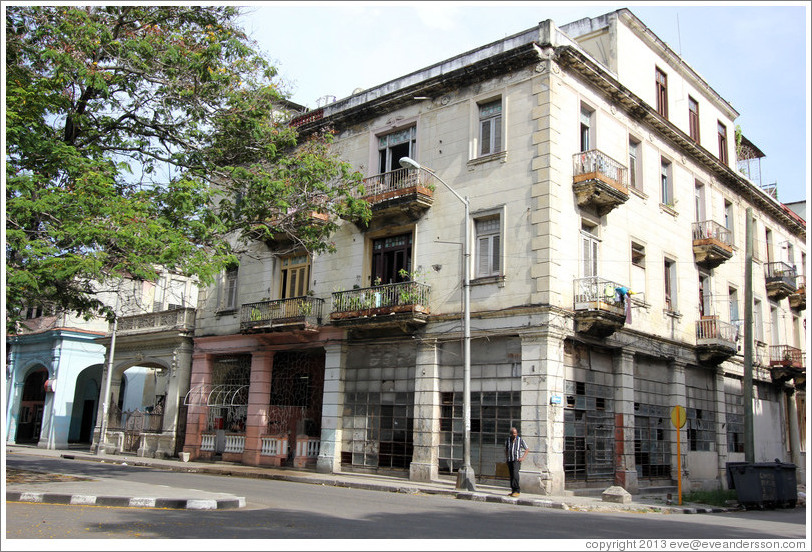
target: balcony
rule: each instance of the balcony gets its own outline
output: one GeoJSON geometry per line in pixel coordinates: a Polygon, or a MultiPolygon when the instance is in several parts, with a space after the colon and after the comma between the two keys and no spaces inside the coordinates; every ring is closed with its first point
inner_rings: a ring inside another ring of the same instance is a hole
{"type": "Polygon", "coordinates": [[[765,264],[765,280],[767,293],[770,298],[777,301],[786,298],[797,291],[796,280],[796,271],[794,267],[784,262],[772,262],[765,264]]]}
{"type": "Polygon", "coordinates": [[[337,292],[333,292],[333,307],[330,317],[333,325],[360,326],[367,328],[398,327],[408,332],[424,325],[428,319],[430,286],[413,281],[403,282],[337,292]]]}
{"type": "Polygon", "coordinates": [[[805,310],[806,303],[805,286],[805,275],[798,275],[796,278],[796,291],[789,295],[789,301],[791,308],[799,310],[805,310]]]}
{"type": "Polygon", "coordinates": [[[788,345],[776,345],[770,347],[770,369],[773,381],[786,381],[790,379],[795,379],[797,384],[801,380],[805,380],[805,372],[803,352],[799,349],[788,345]]]}
{"type": "Polygon", "coordinates": [[[594,208],[598,215],[602,216],[629,199],[629,191],[627,185],[627,168],[598,150],[584,151],[573,156],[573,188],[578,206],[583,208],[588,207],[594,208]]]}
{"type": "Polygon", "coordinates": [[[732,234],[729,229],[713,221],[696,222],[692,224],[693,250],[696,264],[709,269],[715,268],[732,257],[733,253],[732,240],[732,234]]]}
{"type": "Polygon", "coordinates": [[[321,325],[324,300],[307,296],[301,297],[251,303],[242,305],[240,317],[240,332],[245,333],[303,330],[314,330],[321,325]]]}
{"type": "Polygon", "coordinates": [[[184,308],[136,315],[119,317],[116,331],[119,336],[162,332],[166,331],[193,332],[195,325],[195,308],[184,308]]]}
{"type": "MultiPolygon", "coordinates": [[[[329,214],[317,211],[308,211],[310,212],[299,214],[292,212],[281,216],[277,219],[269,223],[269,226],[285,228],[299,228],[303,225],[309,225],[315,227],[324,226],[329,220],[329,214]]],[[[275,233],[271,236],[265,236],[263,225],[257,225],[255,228],[257,236],[261,236],[261,238],[271,249],[281,249],[293,246],[297,246],[299,242],[295,236],[288,232],[283,230],[275,233]]]]}
{"type": "Polygon", "coordinates": [[[434,177],[426,171],[421,171],[406,169],[399,169],[367,178],[363,181],[364,192],[358,196],[369,204],[373,218],[384,216],[390,216],[396,213],[404,213],[410,221],[416,220],[433,205],[434,177]]]}
{"type": "Polygon", "coordinates": [[[720,320],[715,316],[708,316],[696,322],[696,335],[697,357],[700,362],[706,364],[718,364],[734,355],[737,351],[738,330],[737,326],[720,320]]]}
{"type": "Polygon", "coordinates": [[[598,277],[591,277],[574,280],[574,291],[575,331],[600,338],[607,337],[624,326],[626,319],[625,302],[615,290],[626,286],[598,277]]]}

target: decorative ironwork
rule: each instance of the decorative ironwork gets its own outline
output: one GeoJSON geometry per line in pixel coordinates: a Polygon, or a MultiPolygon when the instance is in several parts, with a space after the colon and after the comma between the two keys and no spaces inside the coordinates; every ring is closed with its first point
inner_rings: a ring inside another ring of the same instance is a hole
{"type": "Polygon", "coordinates": [[[316,326],[321,325],[324,300],[319,298],[306,296],[293,298],[244,304],[241,309],[241,316],[240,325],[242,330],[262,328],[272,328],[278,326],[286,326],[300,324],[306,326],[316,326]]]}
{"type": "Polygon", "coordinates": [[[428,301],[430,290],[430,285],[412,281],[403,282],[337,292],[333,293],[332,317],[337,318],[340,313],[357,313],[361,317],[365,313],[370,314],[377,309],[388,309],[388,312],[398,312],[415,310],[421,312],[428,313],[428,301]]]}

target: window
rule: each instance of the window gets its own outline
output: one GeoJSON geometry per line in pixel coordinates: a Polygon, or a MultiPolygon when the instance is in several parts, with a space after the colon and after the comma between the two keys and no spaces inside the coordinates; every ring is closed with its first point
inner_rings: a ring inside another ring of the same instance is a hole
{"type": "Polygon", "coordinates": [[[765,242],[766,260],[768,263],[773,262],[774,258],[773,243],[773,239],[771,229],[765,227],[765,242]]]}
{"type": "Polygon", "coordinates": [[[631,290],[640,293],[644,293],[646,288],[645,260],[646,256],[645,246],[635,242],[631,242],[631,261],[632,265],[631,270],[631,290]]]}
{"type": "Polygon", "coordinates": [[[667,75],[663,71],[658,68],[655,69],[656,93],[656,100],[657,112],[663,117],[667,119],[668,117],[667,79],[667,75]]]}
{"type": "Polygon", "coordinates": [[[582,104],[580,115],[580,151],[584,152],[594,148],[594,111],[582,104]]]}
{"type": "Polygon", "coordinates": [[[672,178],[672,164],[664,159],[661,159],[661,203],[672,207],[674,203],[673,199],[672,178]]]}
{"type": "Polygon", "coordinates": [[[700,139],[699,116],[699,104],[695,99],[689,96],[688,98],[689,118],[689,135],[691,139],[698,143],[699,143],[700,139]]]}
{"type": "Polygon", "coordinates": [[[729,310],[730,322],[734,323],[740,320],[738,298],[737,290],[734,288],[729,288],[729,310]]]}
{"type": "Polygon", "coordinates": [[[372,246],[372,275],[373,285],[389,284],[411,280],[412,233],[382,238],[374,239],[372,246]]]}
{"type": "Polygon", "coordinates": [[[223,281],[223,286],[221,291],[220,304],[220,310],[231,310],[236,309],[237,305],[238,267],[233,267],[226,270],[223,281]]]}
{"type": "Polygon", "coordinates": [[[726,126],[720,122],[718,122],[718,136],[719,154],[719,158],[720,162],[726,165],[728,164],[728,154],[727,137],[726,126]]]}
{"type": "Polygon", "coordinates": [[[378,147],[379,155],[378,166],[380,174],[400,169],[399,160],[403,157],[409,157],[414,158],[414,153],[416,150],[416,126],[411,127],[378,137],[378,147]]]}
{"type": "Polygon", "coordinates": [[[641,157],[641,142],[630,136],[629,139],[629,177],[630,187],[634,189],[642,189],[641,157]]]}
{"type": "Polygon", "coordinates": [[[309,288],[309,276],[310,266],[308,254],[303,255],[289,256],[281,258],[282,267],[281,272],[281,283],[280,298],[284,299],[305,296],[309,288]]]}
{"type": "Polygon", "coordinates": [[[712,316],[712,299],[710,277],[706,272],[699,272],[699,304],[700,316],[712,316]]]}
{"type": "Polygon", "coordinates": [[[665,307],[667,311],[676,312],[677,310],[677,294],[676,261],[666,258],[664,261],[664,283],[665,307]]]}
{"type": "Polygon", "coordinates": [[[754,299],[753,306],[753,312],[754,340],[764,342],[763,325],[762,305],[760,299],[754,299]]]}
{"type": "Polygon", "coordinates": [[[727,230],[729,230],[731,243],[733,243],[734,235],[734,221],[733,206],[730,201],[724,200],[724,225],[727,230]]]}
{"type": "Polygon", "coordinates": [[[586,278],[590,277],[594,277],[598,275],[598,250],[599,240],[596,234],[597,226],[584,220],[582,223],[581,233],[582,249],[582,277],[586,278]]]}
{"type": "Polygon", "coordinates": [[[482,156],[502,151],[502,99],[479,105],[479,154],[482,156]]]}
{"type": "Polygon", "coordinates": [[[781,341],[779,323],[779,318],[778,307],[771,305],[770,310],[771,323],[770,330],[771,345],[773,346],[782,344],[781,341]]]}
{"type": "Polygon", "coordinates": [[[705,221],[705,187],[700,181],[695,181],[695,222],[701,222],[705,221]]]}
{"type": "Polygon", "coordinates": [[[492,216],[487,218],[478,219],[474,221],[475,225],[476,247],[476,277],[478,278],[501,275],[501,219],[497,216],[492,216]]]}

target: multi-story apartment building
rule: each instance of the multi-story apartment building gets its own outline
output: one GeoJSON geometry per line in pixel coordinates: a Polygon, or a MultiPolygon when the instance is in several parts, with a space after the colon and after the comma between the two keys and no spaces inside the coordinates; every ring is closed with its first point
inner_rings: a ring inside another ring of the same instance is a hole
{"type": "Polygon", "coordinates": [[[321,471],[393,472],[422,481],[451,475],[461,466],[464,429],[463,283],[470,274],[470,412],[471,462],[480,481],[498,480],[507,430],[516,425],[532,450],[522,469],[522,488],[543,493],[616,483],[629,489],[670,483],[677,478],[677,434],[670,417],[673,406],[685,406],[688,420],[681,433],[683,477],[694,486],[726,485],[725,464],[744,459],[743,373],[746,228],[753,224],[755,460],[802,460],[804,416],[805,222],[737,171],[736,109],[627,9],[558,27],[551,21],[301,115],[292,121],[304,135],[329,127],[337,130],[336,150],[366,175],[364,196],[374,211],[371,222],[344,220],[333,238],[338,253],[313,256],[280,241],[257,243],[216,285],[202,292],[195,327],[184,450],[194,458],[219,458],[256,465],[312,466],[321,471]],[[432,170],[401,168],[405,156],[432,170]]]}
{"type": "Polygon", "coordinates": [[[178,425],[178,396],[182,400],[188,390],[194,316],[198,290],[189,278],[164,272],[157,282],[127,280],[96,288],[100,300],[114,309],[119,317],[115,346],[111,348],[110,324],[102,317],[88,319],[68,313],[53,314],[47,307],[29,308],[15,332],[7,337],[6,406],[6,440],[11,443],[31,443],[44,448],[57,449],[72,446],[97,446],[104,404],[102,397],[110,367],[109,356],[112,352],[115,365],[110,383],[108,438],[103,447],[108,450],[139,452],[143,454],[175,454],[174,444],[178,425]]]}

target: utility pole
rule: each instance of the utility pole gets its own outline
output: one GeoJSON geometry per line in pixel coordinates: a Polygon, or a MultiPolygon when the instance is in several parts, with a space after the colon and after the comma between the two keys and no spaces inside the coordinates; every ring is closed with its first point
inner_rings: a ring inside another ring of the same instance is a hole
{"type": "Polygon", "coordinates": [[[744,442],[745,462],[754,463],[754,431],[753,408],[753,296],[752,274],[753,254],[753,221],[752,208],[748,207],[746,211],[745,260],[745,287],[744,291],[745,299],[744,326],[744,363],[743,386],[744,412],[744,442]]]}

